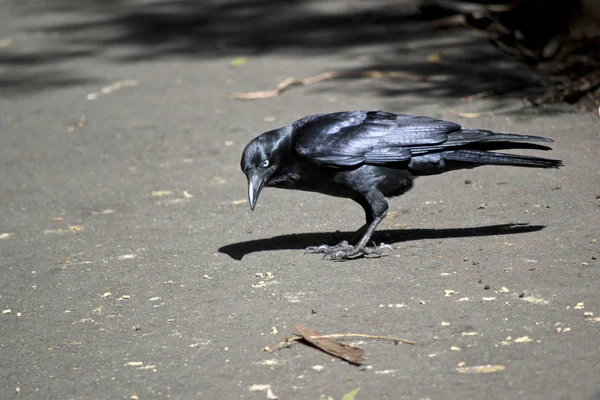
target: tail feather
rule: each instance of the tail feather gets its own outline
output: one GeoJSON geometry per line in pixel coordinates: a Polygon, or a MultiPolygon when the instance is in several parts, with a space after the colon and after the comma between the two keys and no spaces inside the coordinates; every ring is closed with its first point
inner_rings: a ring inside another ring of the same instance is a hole
{"type": "Polygon", "coordinates": [[[499,153],[479,150],[472,150],[463,149],[459,150],[442,152],[441,155],[445,160],[477,164],[502,165],[506,165],[526,167],[545,168],[557,168],[564,165],[561,160],[514,154],[499,153]]]}
{"type": "MultiPolygon", "coordinates": [[[[510,133],[497,133],[487,130],[480,130],[463,128],[457,135],[457,140],[466,139],[475,142],[521,142],[525,141],[542,142],[553,142],[553,139],[537,136],[525,135],[510,133]]],[[[448,139],[453,140],[452,135],[448,139]]]]}

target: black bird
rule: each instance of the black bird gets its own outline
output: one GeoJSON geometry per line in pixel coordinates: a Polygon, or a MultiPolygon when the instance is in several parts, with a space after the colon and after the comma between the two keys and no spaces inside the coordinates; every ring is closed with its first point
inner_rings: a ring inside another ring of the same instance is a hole
{"type": "Polygon", "coordinates": [[[253,211],[259,195],[264,186],[317,192],[338,197],[349,198],[361,205],[366,215],[366,223],[348,240],[333,246],[324,245],[308,248],[337,260],[373,253],[380,254],[385,245],[366,247],[376,228],[386,215],[388,208],[386,197],[398,196],[410,190],[416,176],[437,174],[449,171],[486,165],[504,165],[541,168],[559,168],[563,161],[522,155],[499,153],[490,150],[521,148],[549,150],[546,146],[524,142],[553,142],[543,137],[498,133],[487,130],[465,128],[455,123],[423,116],[415,116],[376,111],[348,111],[308,116],[294,122],[290,125],[261,134],[244,148],[240,166],[248,180],[248,195],[250,207],[253,211]]]}

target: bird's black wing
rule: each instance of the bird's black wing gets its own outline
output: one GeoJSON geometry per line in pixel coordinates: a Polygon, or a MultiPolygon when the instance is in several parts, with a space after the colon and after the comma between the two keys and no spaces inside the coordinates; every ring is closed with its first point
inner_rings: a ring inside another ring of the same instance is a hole
{"type": "Polygon", "coordinates": [[[314,116],[306,120],[300,120],[295,129],[294,138],[294,151],[316,163],[337,167],[358,165],[362,163],[381,164],[409,161],[414,154],[413,150],[440,148],[448,139],[448,134],[460,131],[461,125],[428,117],[421,117],[380,112],[356,112],[343,112],[314,116]]]}

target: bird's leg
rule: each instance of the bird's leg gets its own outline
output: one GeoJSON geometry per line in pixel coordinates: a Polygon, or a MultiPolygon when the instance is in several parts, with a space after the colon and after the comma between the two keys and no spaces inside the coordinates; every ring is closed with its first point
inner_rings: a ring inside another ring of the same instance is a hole
{"type": "Polygon", "coordinates": [[[306,247],[306,250],[313,253],[323,253],[328,254],[337,252],[337,251],[353,249],[356,244],[357,244],[373,221],[373,218],[370,207],[363,197],[357,197],[353,199],[360,204],[365,211],[366,217],[366,223],[348,238],[335,245],[330,245],[322,244],[324,245],[306,247]]]}
{"type": "Polygon", "coordinates": [[[357,200],[365,210],[367,218],[367,223],[356,232],[352,237],[356,237],[360,239],[354,246],[347,241],[344,241],[335,246],[318,246],[307,249],[316,252],[322,253],[334,260],[340,260],[352,258],[360,253],[365,254],[373,254],[382,255],[384,249],[389,249],[390,247],[386,245],[371,247],[366,247],[369,241],[377,227],[385,217],[387,213],[388,206],[387,202],[381,192],[377,191],[372,191],[365,194],[363,198],[357,200]]]}

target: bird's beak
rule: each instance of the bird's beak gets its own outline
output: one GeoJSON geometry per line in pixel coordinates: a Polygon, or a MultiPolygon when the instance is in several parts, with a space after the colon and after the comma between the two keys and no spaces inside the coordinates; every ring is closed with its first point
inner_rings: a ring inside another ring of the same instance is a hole
{"type": "Polygon", "coordinates": [[[248,180],[248,198],[251,210],[254,210],[257,201],[260,193],[264,185],[266,180],[266,176],[258,170],[254,169],[249,172],[247,176],[248,180]]]}

